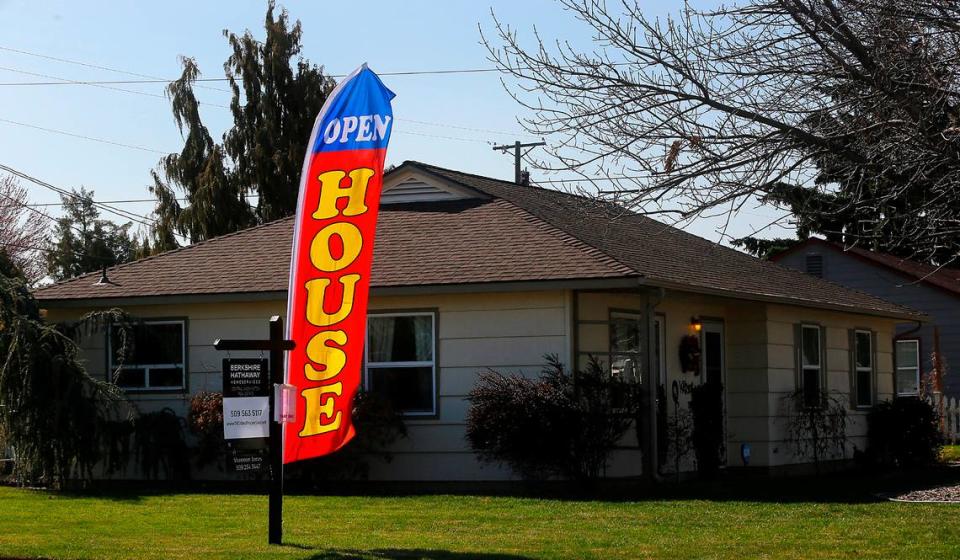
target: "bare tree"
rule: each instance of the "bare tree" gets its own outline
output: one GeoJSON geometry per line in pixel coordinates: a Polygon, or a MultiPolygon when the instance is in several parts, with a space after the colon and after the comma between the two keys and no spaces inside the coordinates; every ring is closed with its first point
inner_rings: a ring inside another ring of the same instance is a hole
{"type": "Polygon", "coordinates": [[[564,40],[546,41],[537,33],[528,45],[511,27],[494,18],[496,35],[483,37],[492,59],[506,75],[507,89],[530,113],[523,123],[528,132],[552,139],[547,158],[532,163],[543,170],[573,172],[592,181],[597,191],[641,211],[672,215],[680,219],[736,211],[760,199],[792,212],[800,232],[820,232],[852,244],[866,245],[940,264],[952,264],[960,253],[960,98],[958,79],[960,48],[960,4],[952,0],[746,0],[739,6],[700,10],[685,4],[675,18],[660,20],[644,16],[639,0],[620,0],[614,8],[602,0],[558,0],[567,10],[594,32],[593,50],[580,50],[564,40]]]}
{"type": "Polygon", "coordinates": [[[0,250],[6,253],[23,273],[30,283],[38,282],[44,275],[45,267],[44,252],[47,241],[47,231],[50,225],[48,217],[43,213],[28,206],[29,202],[27,190],[13,177],[8,175],[0,178],[0,250]]]}

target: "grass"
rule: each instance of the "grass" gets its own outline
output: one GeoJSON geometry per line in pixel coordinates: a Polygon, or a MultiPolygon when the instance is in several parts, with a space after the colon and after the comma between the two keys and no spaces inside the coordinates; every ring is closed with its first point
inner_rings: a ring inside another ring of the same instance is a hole
{"type": "Polygon", "coordinates": [[[637,500],[555,499],[458,495],[404,496],[287,496],[285,503],[285,547],[266,546],[266,497],[253,494],[153,493],[62,494],[0,486],[0,557],[93,558],[265,558],[318,559],[397,558],[500,560],[531,558],[960,558],[960,505],[910,504],[877,501],[870,493],[874,487],[853,476],[844,478],[754,482],[722,482],[709,487],[660,488],[654,496],[640,494],[637,500]]]}

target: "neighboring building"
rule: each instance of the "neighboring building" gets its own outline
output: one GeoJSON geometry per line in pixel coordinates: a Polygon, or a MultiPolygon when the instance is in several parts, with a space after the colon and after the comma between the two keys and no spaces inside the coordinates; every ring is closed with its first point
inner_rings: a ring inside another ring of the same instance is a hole
{"type": "Polygon", "coordinates": [[[943,393],[960,399],[960,270],[942,268],[856,247],[849,247],[816,238],[811,238],[772,258],[775,262],[842,285],[918,310],[929,317],[923,325],[915,321],[898,324],[895,343],[897,394],[904,396],[917,395],[922,376],[933,370],[932,355],[938,343],[945,366],[943,393]],[[935,336],[935,332],[939,334],[939,342],[935,336]]]}
{"type": "MultiPolygon", "coordinates": [[[[408,161],[386,175],[375,248],[368,327],[368,347],[385,348],[378,360],[365,363],[366,388],[386,391],[408,414],[409,436],[396,444],[392,463],[372,465],[373,478],[417,480],[487,480],[513,477],[506,469],[479,463],[464,438],[467,395],[484,369],[537,375],[548,353],[582,366],[590,355],[598,356],[614,373],[635,378],[647,395],[670,395],[673,382],[701,383],[708,376],[725,382],[728,465],[739,467],[741,443],[752,445],[751,467],[780,467],[798,462],[785,442],[783,397],[801,388],[824,388],[852,398],[849,425],[852,445],[864,448],[865,410],[894,393],[891,343],[896,324],[920,318],[916,311],[745,255],[612,205],[564,193],[464,173],[408,161]],[[680,341],[690,334],[701,340],[703,374],[681,371],[680,341]],[[853,353],[863,356],[857,368],[850,366],[853,353]]],[[[124,366],[123,383],[145,411],[166,406],[184,414],[192,392],[220,389],[220,361],[227,354],[213,350],[213,339],[266,337],[268,316],[284,313],[293,220],[284,219],[107,270],[111,283],[98,283],[99,273],[60,282],[35,293],[53,321],[72,321],[90,310],[117,307],[145,320],[150,344],[138,345],[137,355],[124,366]]],[[[608,468],[608,476],[635,476],[659,467],[658,408],[650,404],[639,447],[632,432],[608,468]]],[[[90,371],[106,376],[110,368],[109,336],[86,338],[85,354],[90,371]]]]}

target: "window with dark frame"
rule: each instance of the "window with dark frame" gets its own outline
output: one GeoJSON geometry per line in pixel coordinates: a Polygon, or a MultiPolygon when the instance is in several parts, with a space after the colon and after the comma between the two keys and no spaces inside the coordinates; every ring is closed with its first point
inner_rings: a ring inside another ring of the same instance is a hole
{"type": "Polygon", "coordinates": [[[414,416],[429,416],[436,415],[435,312],[405,312],[369,314],[367,323],[366,366],[365,384],[367,391],[383,395],[390,400],[394,407],[405,415],[414,416]]]}
{"type": "Polygon", "coordinates": [[[916,339],[896,340],[895,351],[897,396],[915,396],[919,394],[920,380],[920,341],[916,339]]]}
{"type": "Polygon", "coordinates": [[[823,369],[823,362],[821,332],[821,327],[817,325],[800,325],[800,380],[804,406],[811,407],[821,406],[821,388],[823,369]]]}
{"type": "Polygon", "coordinates": [[[610,313],[610,343],[609,347],[610,355],[610,374],[625,381],[640,382],[642,353],[641,338],[643,316],[639,313],[615,311],[610,313]]]}
{"type": "Polygon", "coordinates": [[[873,351],[873,332],[864,330],[855,330],[853,334],[853,345],[854,389],[855,403],[857,407],[868,407],[873,405],[874,356],[873,351]]]}
{"type": "Polygon", "coordinates": [[[186,389],[185,370],[186,355],[185,320],[147,320],[126,326],[112,325],[109,332],[109,370],[115,384],[129,391],[148,390],[163,390],[170,391],[186,389]]]}

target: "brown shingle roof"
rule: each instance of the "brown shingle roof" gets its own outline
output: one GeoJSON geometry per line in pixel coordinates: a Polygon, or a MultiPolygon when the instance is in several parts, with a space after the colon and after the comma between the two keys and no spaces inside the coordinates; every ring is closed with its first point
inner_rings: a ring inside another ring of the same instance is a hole
{"type": "MultiPolygon", "coordinates": [[[[471,199],[440,202],[383,205],[379,216],[371,281],[372,287],[383,287],[517,281],[617,278],[636,274],[611,258],[533,216],[517,206],[501,199],[471,199]]],[[[190,294],[211,294],[286,291],[294,220],[287,218],[109,269],[110,285],[95,285],[101,273],[88,274],[38,290],[37,299],[50,300],[190,294]]]]}
{"type": "MultiPolygon", "coordinates": [[[[521,187],[512,183],[408,161],[396,170],[412,169],[489,195],[478,199],[382,205],[378,226],[371,283],[373,287],[421,286],[516,281],[568,280],[641,277],[650,285],[724,294],[750,299],[764,299],[898,316],[916,315],[912,310],[740,253],[615,206],[556,191],[534,187],[521,187]]],[[[36,291],[39,300],[60,300],[188,294],[278,292],[286,290],[293,221],[288,218],[110,269],[111,285],[94,285],[100,273],[84,275],[36,291]]]]}
{"type": "Polygon", "coordinates": [[[815,244],[820,244],[882,266],[902,274],[917,281],[929,284],[960,296],[960,270],[935,266],[899,257],[885,253],[872,251],[858,247],[846,247],[842,244],[816,238],[810,238],[805,241],[773,257],[772,260],[779,261],[787,255],[815,244]]]}

